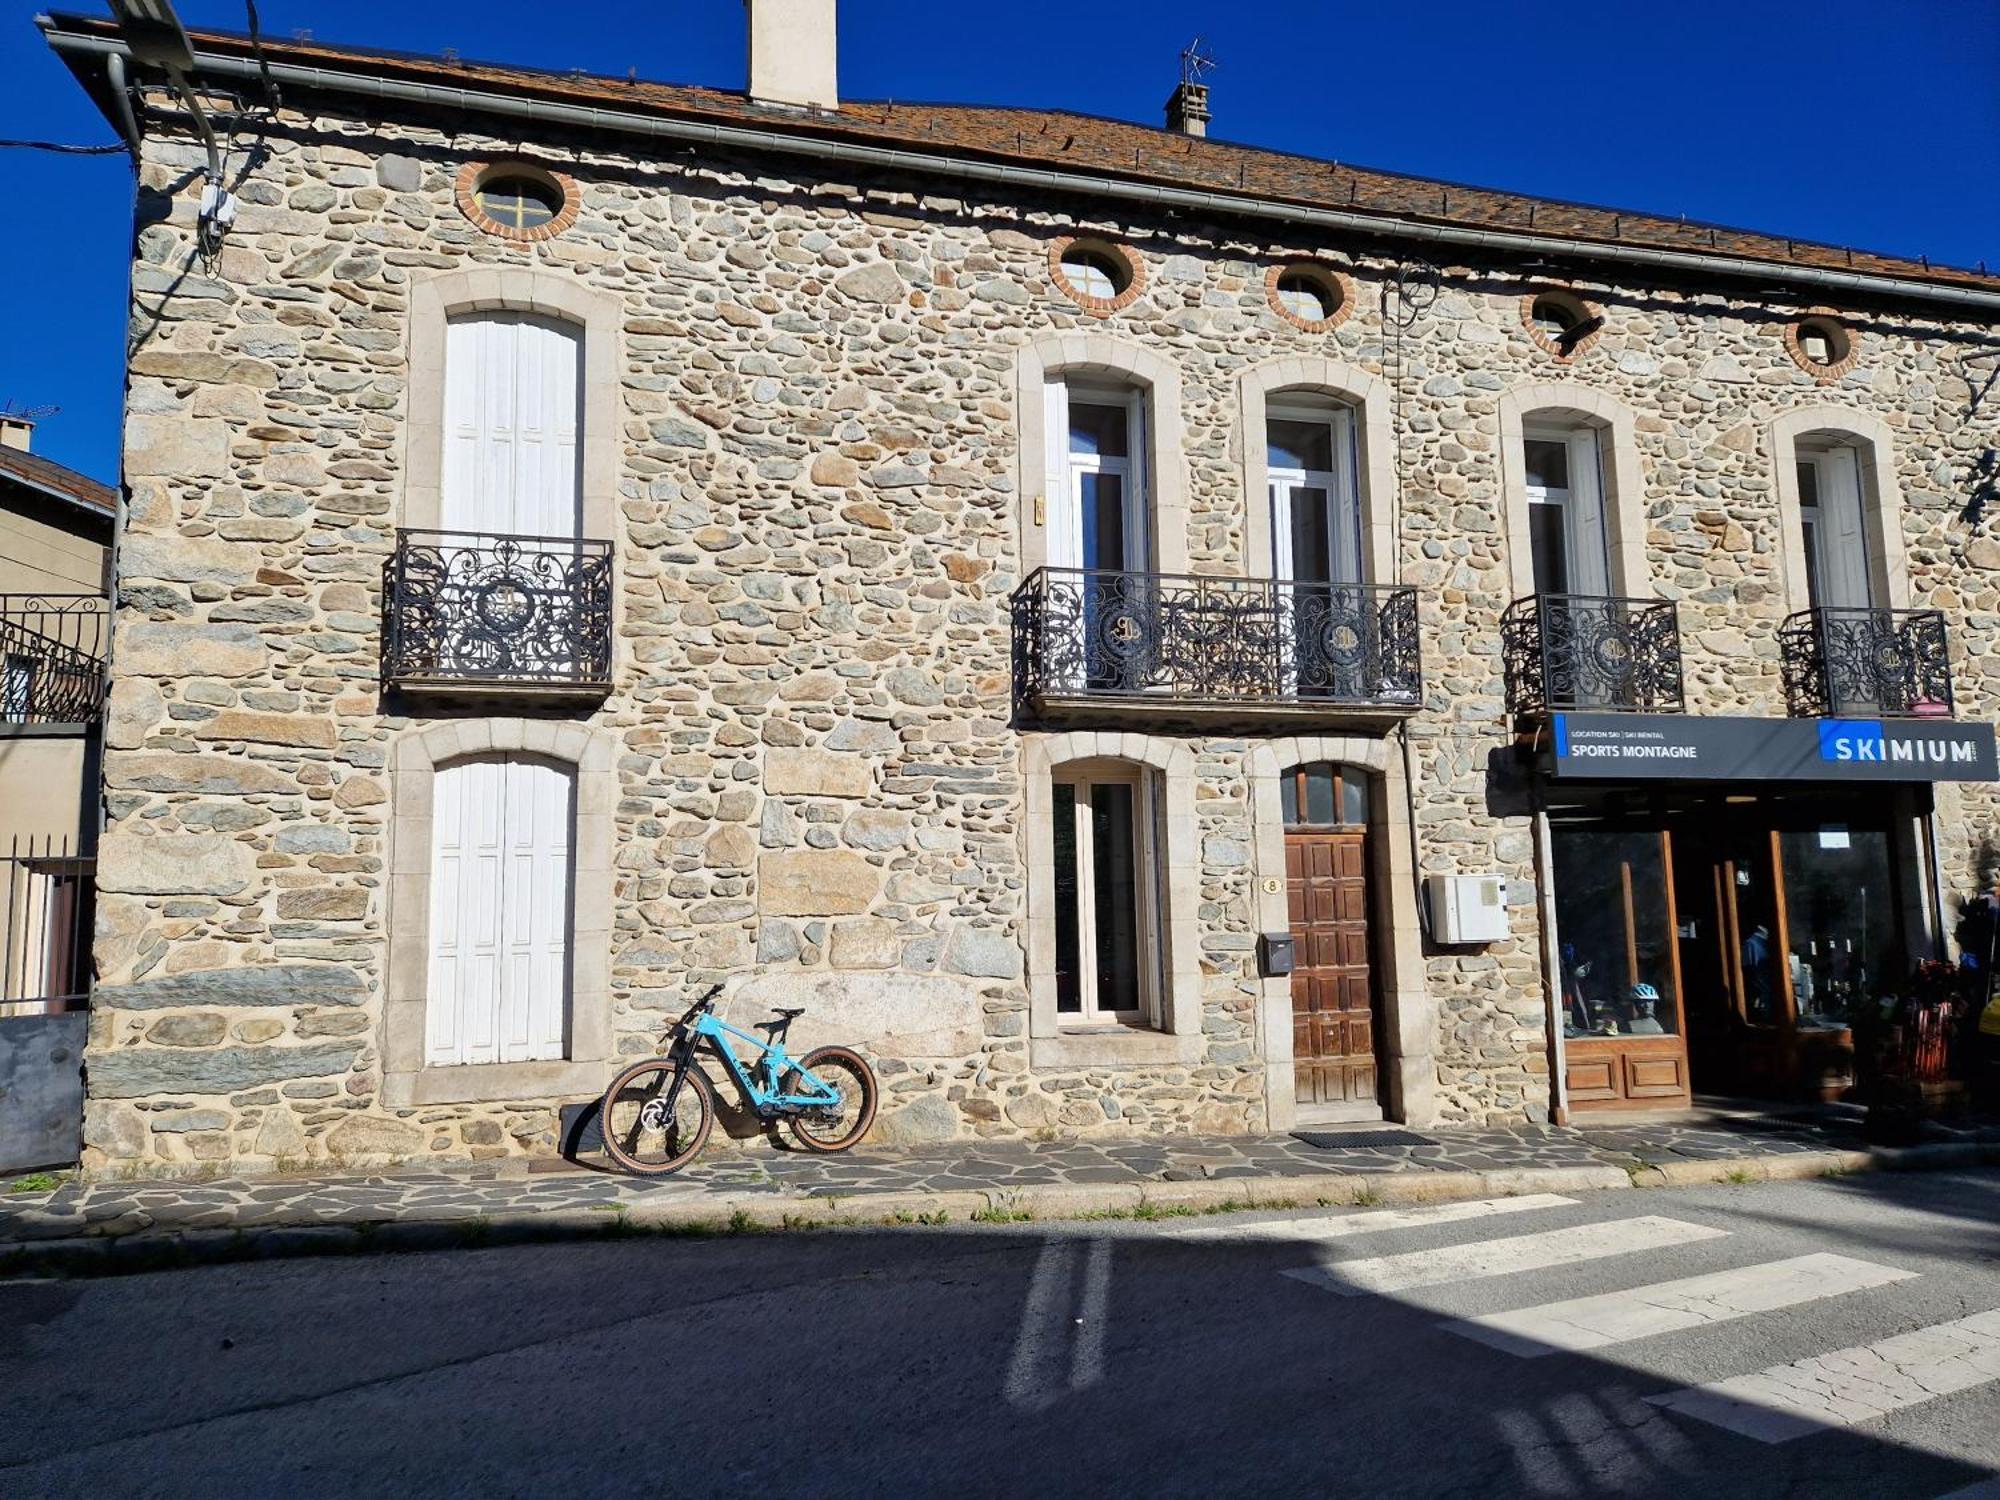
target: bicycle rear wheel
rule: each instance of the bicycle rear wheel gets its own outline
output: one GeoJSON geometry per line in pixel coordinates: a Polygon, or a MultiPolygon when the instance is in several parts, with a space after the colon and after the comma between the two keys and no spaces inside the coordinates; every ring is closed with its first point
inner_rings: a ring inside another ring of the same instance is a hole
{"type": "MultiPolygon", "coordinates": [[[[872,1070],[860,1055],[847,1047],[830,1046],[816,1049],[800,1060],[800,1068],[840,1095],[840,1105],[795,1113],[788,1118],[789,1127],[800,1144],[815,1152],[830,1153],[846,1150],[860,1141],[871,1125],[877,1109],[877,1086],[872,1070]]],[[[781,1086],[786,1093],[798,1092],[802,1083],[798,1069],[788,1073],[781,1086]]]]}
{"type": "Polygon", "coordinates": [[[624,1170],[641,1175],[664,1175],[680,1168],[700,1152],[712,1128],[715,1109],[712,1088],[699,1066],[691,1060],[686,1064],[686,1076],[669,1115],[664,1106],[678,1067],[672,1060],[655,1058],[634,1065],[618,1076],[607,1090],[600,1107],[600,1121],[606,1153],[624,1170]]]}

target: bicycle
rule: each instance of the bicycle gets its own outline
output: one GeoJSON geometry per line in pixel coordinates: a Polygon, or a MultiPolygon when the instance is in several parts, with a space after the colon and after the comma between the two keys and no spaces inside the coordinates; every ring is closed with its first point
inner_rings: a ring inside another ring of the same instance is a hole
{"type": "Polygon", "coordinates": [[[878,1092],[872,1069],[858,1053],[844,1046],[824,1046],[793,1059],[780,1040],[803,1009],[777,1009],[775,1020],[756,1024],[772,1034],[765,1042],[719,1019],[714,1012],[719,986],[697,1001],[675,1026],[673,1040],[665,1055],[641,1061],[616,1076],[602,1098],[599,1117],[606,1153],[624,1170],[641,1175],[665,1175],[681,1168],[703,1149],[716,1115],[713,1085],[694,1059],[699,1042],[708,1039],[762,1121],[784,1120],[799,1143],[810,1151],[828,1154],[847,1150],[862,1139],[875,1117],[878,1092]],[[725,1040],[729,1036],[758,1050],[747,1064],[725,1040]]]}

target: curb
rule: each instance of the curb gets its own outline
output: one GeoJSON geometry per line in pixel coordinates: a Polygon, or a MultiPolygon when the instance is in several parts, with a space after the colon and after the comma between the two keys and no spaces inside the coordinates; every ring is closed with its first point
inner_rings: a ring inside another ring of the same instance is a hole
{"type": "Polygon", "coordinates": [[[1801,1152],[1711,1160],[1470,1172],[1304,1173],[1104,1184],[1044,1184],[1020,1188],[806,1195],[700,1195],[593,1208],[528,1209],[487,1216],[172,1230],[134,1228],[0,1245],[0,1278],[26,1274],[117,1275],[242,1261],[615,1239],[627,1235],[721,1236],[756,1231],[1145,1217],[1149,1209],[1178,1214],[1311,1206],[1418,1205],[1489,1197],[1795,1181],[1873,1171],[1902,1172],[2000,1164],[2000,1143],[1938,1143],[1904,1148],[1801,1152]]]}

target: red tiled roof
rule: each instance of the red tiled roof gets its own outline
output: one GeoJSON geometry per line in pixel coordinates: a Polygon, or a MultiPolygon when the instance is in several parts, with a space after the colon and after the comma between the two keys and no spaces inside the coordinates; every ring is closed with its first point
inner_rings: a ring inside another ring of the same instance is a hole
{"type": "MultiPolygon", "coordinates": [[[[2000,289],[2000,275],[1707,224],[1466,186],[1183,135],[1158,128],[1067,112],[950,104],[844,101],[836,112],[808,114],[758,104],[737,92],[289,41],[265,41],[272,62],[338,67],[396,78],[716,123],[760,127],[925,152],[975,155],[988,159],[1340,210],[1383,219],[1383,233],[1393,235],[1398,221],[1533,233],[1593,242],[1727,256],[1989,290],[2000,289]]],[[[253,54],[247,37],[205,30],[190,34],[200,51],[246,57],[253,54]]],[[[101,19],[59,16],[61,28],[115,34],[115,26],[101,19]]]]}
{"type": "Polygon", "coordinates": [[[0,480],[11,480],[99,513],[108,519],[116,516],[117,490],[79,472],[23,450],[0,446],[0,480]]]}

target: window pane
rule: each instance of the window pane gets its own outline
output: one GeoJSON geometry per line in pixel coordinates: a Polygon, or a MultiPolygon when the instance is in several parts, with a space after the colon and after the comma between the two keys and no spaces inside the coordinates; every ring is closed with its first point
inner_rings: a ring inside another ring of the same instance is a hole
{"type": "Polygon", "coordinates": [[[1082,1007],[1081,989],[1076,836],[1076,786],[1058,782],[1052,786],[1057,1003],[1059,1012],[1079,1012],[1082,1007]]]}
{"type": "Polygon", "coordinates": [[[1560,594],[1569,592],[1564,506],[1535,502],[1528,507],[1535,588],[1539,594],[1560,594]]]}
{"type": "Polygon", "coordinates": [[[1330,472],[1333,467],[1332,422],[1273,419],[1267,425],[1267,465],[1272,468],[1330,472]]]}
{"type": "Polygon", "coordinates": [[[1116,273],[1107,258],[1088,252],[1072,251],[1063,255],[1062,264],[1065,276],[1075,290],[1086,295],[1111,300],[1119,295],[1116,273]]]}
{"type": "Polygon", "coordinates": [[[1134,787],[1129,784],[1106,784],[1091,787],[1097,949],[1097,1009],[1101,1011],[1137,1010],[1140,1004],[1139,968],[1138,889],[1134,787]]]}
{"type": "Polygon", "coordinates": [[[1122,476],[1106,473],[1085,473],[1080,475],[1083,566],[1087,569],[1124,570],[1128,560],[1124,519],[1122,476]]]}
{"type": "Polygon", "coordinates": [[[1333,825],[1336,821],[1335,774],[1332,765],[1322,763],[1308,766],[1305,772],[1306,794],[1306,823],[1313,825],[1333,825]]]}
{"type": "Polygon", "coordinates": [[[1295,771],[1287,770],[1281,778],[1281,806],[1282,820],[1286,826],[1297,826],[1301,820],[1299,814],[1298,779],[1295,771]]]}
{"type": "Polygon", "coordinates": [[[1368,821],[1368,784],[1364,773],[1350,769],[1342,772],[1341,783],[1342,823],[1353,826],[1365,826],[1368,821]]]}
{"type": "Polygon", "coordinates": [[[1529,439],[1524,442],[1525,466],[1528,484],[1533,487],[1566,491],[1569,487],[1568,450],[1567,444],[1558,441],[1529,439]]]}
{"type": "Polygon", "coordinates": [[[1290,509],[1293,579],[1306,582],[1332,582],[1328,494],[1324,489],[1301,487],[1291,491],[1290,509]]]}
{"type": "Polygon", "coordinates": [[[1672,983],[1672,932],[1661,838],[1657,832],[1557,826],[1551,829],[1556,912],[1566,1030],[1568,1037],[1661,1035],[1672,1032],[1678,1023],[1672,983]]]}
{"type": "Polygon", "coordinates": [[[1072,399],[1070,407],[1070,452],[1074,454],[1096,455],[1104,457],[1129,457],[1129,409],[1122,404],[1091,403],[1072,399]]]}
{"type": "Polygon", "coordinates": [[[1800,461],[1796,466],[1799,500],[1802,507],[1817,507],[1820,503],[1818,485],[1818,465],[1810,461],[1800,461]]]}
{"type": "Polygon", "coordinates": [[[1286,277],[1280,279],[1278,286],[1278,299],[1281,306],[1303,321],[1314,322],[1322,321],[1330,315],[1331,310],[1321,289],[1305,277],[1286,277]]]}
{"type": "Polygon", "coordinates": [[[1865,1001],[1902,978],[1907,961],[1898,936],[1900,926],[1892,880],[1893,856],[1888,833],[1829,823],[1815,829],[1780,834],[1790,952],[1788,960],[1801,1029],[1831,1029],[1849,1026],[1865,1001]]]}

